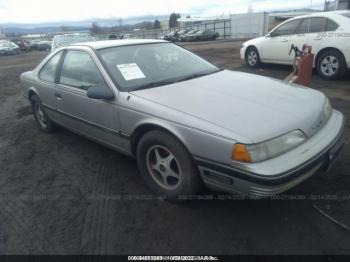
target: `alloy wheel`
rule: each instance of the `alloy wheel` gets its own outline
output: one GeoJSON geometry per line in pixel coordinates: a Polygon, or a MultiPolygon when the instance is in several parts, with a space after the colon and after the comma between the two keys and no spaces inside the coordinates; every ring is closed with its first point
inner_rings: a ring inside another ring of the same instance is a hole
{"type": "Polygon", "coordinates": [[[337,73],[337,72],[339,68],[339,63],[338,59],[334,56],[327,56],[322,60],[321,65],[321,69],[322,73],[326,76],[332,76],[337,73]]]}
{"type": "Polygon", "coordinates": [[[157,145],[150,147],[146,155],[147,168],[153,179],[158,185],[167,190],[172,190],[178,187],[181,181],[182,173],[180,166],[174,154],[170,150],[163,146],[157,145]]]}
{"type": "Polygon", "coordinates": [[[256,51],[255,50],[251,50],[248,55],[248,62],[250,66],[255,66],[257,63],[258,59],[258,55],[256,51]]]}
{"type": "Polygon", "coordinates": [[[39,123],[43,128],[46,128],[47,126],[47,120],[42,109],[41,105],[39,103],[35,103],[34,105],[35,111],[36,116],[39,123]]]}

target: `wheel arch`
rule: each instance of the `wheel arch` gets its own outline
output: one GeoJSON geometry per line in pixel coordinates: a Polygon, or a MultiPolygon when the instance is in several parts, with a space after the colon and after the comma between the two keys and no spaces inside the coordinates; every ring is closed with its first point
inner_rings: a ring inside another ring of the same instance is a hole
{"type": "Polygon", "coordinates": [[[130,137],[131,151],[134,156],[136,155],[137,150],[137,146],[142,137],[147,133],[151,131],[156,130],[162,131],[172,136],[180,141],[185,148],[189,151],[189,150],[185,142],[185,140],[176,129],[172,128],[171,127],[171,126],[155,122],[145,122],[138,125],[133,132],[130,137]]]}
{"type": "Polygon", "coordinates": [[[320,57],[320,56],[329,51],[336,51],[340,53],[343,57],[345,63],[347,68],[348,65],[346,63],[347,63],[344,55],[342,51],[339,49],[335,47],[326,47],[324,48],[323,48],[319,51],[315,57],[314,63],[314,67],[317,67],[318,60],[320,57]]]}
{"type": "Polygon", "coordinates": [[[32,87],[28,89],[27,96],[29,100],[30,100],[33,95],[37,95],[38,97],[38,93],[37,90],[33,87],[32,87]]]}
{"type": "Polygon", "coordinates": [[[260,52],[260,51],[257,46],[256,46],[252,44],[251,44],[247,46],[245,51],[244,58],[246,58],[248,50],[252,48],[254,48],[258,51],[259,57],[261,57],[260,52]]]}

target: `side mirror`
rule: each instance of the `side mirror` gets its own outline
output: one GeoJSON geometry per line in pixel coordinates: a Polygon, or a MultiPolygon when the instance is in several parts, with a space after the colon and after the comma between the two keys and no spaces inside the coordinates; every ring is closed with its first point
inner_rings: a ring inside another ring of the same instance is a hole
{"type": "Polygon", "coordinates": [[[89,88],[87,92],[87,97],[91,98],[92,99],[98,99],[111,100],[115,97],[113,92],[108,88],[104,87],[99,87],[93,86],[89,88]]]}

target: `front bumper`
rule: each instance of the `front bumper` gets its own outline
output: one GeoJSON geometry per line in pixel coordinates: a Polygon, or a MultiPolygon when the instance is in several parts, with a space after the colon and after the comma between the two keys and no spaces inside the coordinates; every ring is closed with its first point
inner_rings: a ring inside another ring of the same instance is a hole
{"type": "Polygon", "coordinates": [[[242,60],[245,60],[246,47],[243,46],[240,50],[240,56],[242,60]]]}
{"type": "Polygon", "coordinates": [[[227,165],[210,161],[205,159],[195,158],[199,169],[202,180],[211,189],[233,193],[239,193],[248,196],[248,197],[259,198],[269,197],[283,192],[295,186],[308,178],[317,172],[323,172],[329,170],[329,169],[339,154],[344,143],[344,139],[343,135],[344,131],[344,119],[342,119],[341,125],[338,133],[326,147],[320,152],[307,161],[293,168],[279,174],[267,175],[262,175],[254,172],[243,170],[227,165]]]}

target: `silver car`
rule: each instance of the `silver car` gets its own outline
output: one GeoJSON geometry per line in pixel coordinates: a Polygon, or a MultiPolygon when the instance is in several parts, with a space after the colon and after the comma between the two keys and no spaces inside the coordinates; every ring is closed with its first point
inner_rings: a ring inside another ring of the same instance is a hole
{"type": "Polygon", "coordinates": [[[79,44],[61,48],[53,52],[32,71],[23,73],[21,77],[25,96],[30,100],[39,129],[50,133],[59,125],[127,155],[137,158],[140,173],[153,191],[169,200],[180,200],[197,192],[203,184],[213,189],[229,192],[236,192],[253,197],[266,197],[288,190],[312,175],[328,169],[343,145],[344,118],[341,113],[333,109],[327,97],[320,92],[269,78],[221,69],[190,52],[178,46],[163,40],[117,40],[79,44]]]}

